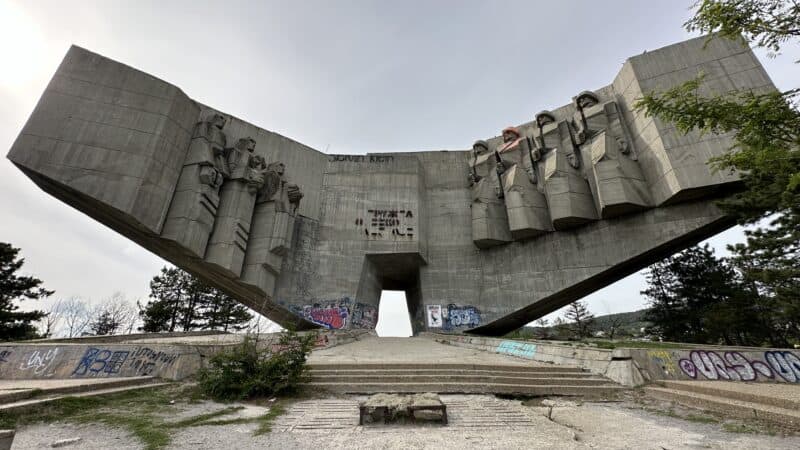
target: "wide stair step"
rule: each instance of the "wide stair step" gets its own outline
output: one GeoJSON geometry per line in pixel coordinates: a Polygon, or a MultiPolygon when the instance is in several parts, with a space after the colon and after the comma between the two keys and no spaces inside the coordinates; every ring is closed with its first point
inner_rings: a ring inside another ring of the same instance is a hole
{"type": "Polygon", "coordinates": [[[382,363],[378,364],[314,364],[310,366],[310,380],[308,386],[333,392],[358,394],[434,392],[441,393],[490,394],[511,394],[537,396],[579,396],[597,398],[612,397],[625,389],[607,379],[574,367],[549,366],[493,365],[469,364],[433,364],[382,363]]]}
{"type": "MultiPolygon", "coordinates": [[[[662,386],[651,386],[643,389],[649,396],[662,400],[674,402],[682,405],[720,413],[729,417],[773,423],[783,427],[795,430],[800,430],[800,403],[797,399],[767,395],[760,395],[744,390],[737,390],[739,383],[724,383],[731,386],[719,385],[705,385],[700,382],[667,382],[661,382],[662,386]]],[[[790,386],[799,389],[800,387],[790,386]]]]}

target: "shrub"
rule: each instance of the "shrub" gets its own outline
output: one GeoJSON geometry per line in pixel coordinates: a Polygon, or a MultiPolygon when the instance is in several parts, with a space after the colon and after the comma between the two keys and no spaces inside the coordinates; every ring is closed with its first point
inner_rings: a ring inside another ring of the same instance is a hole
{"type": "Polygon", "coordinates": [[[293,331],[286,331],[281,333],[278,345],[268,346],[249,336],[241,343],[228,350],[218,353],[210,359],[208,368],[201,370],[198,375],[199,385],[203,392],[217,400],[238,400],[258,397],[277,396],[295,391],[307,378],[305,362],[313,347],[316,339],[314,332],[300,335],[293,331]]]}

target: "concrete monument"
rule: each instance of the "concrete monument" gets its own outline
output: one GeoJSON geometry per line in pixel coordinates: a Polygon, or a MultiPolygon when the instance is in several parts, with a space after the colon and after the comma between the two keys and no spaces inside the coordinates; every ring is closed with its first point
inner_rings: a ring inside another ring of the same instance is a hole
{"type": "MultiPolygon", "coordinates": [[[[479,139],[470,150],[434,151],[357,155],[329,155],[190,99],[178,87],[79,47],[71,47],[7,157],[41,188],[180,267],[227,292],[278,323],[304,329],[318,326],[334,329],[375,328],[381,290],[405,290],[414,329],[496,335],[513,329],[733,225],[714,205],[713,200],[737,187],[737,175],[713,171],[705,162],[730,146],[729,136],[681,134],[673,126],[634,110],[631,104],[644,92],[672,87],[703,72],[710,91],[775,89],[751,49],[729,40],[698,38],[629,58],[610,85],[579,93],[563,106],[531,116],[532,121],[506,128],[501,136],[479,139]]],[[[531,112],[546,105],[530,104],[531,112]]]]}

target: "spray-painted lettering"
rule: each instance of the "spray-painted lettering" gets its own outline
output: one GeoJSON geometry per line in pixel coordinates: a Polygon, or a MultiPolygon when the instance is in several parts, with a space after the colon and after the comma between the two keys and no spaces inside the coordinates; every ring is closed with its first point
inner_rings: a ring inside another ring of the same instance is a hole
{"type": "Polygon", "coordinates": [[[530,359],[534,358],[536,351],[536,345],[511,341],[502,341],[496,349],[496,353],[505,354],[530,359]]]}
{"type": "Polygon", "coordinates": [[[684,375],[697,380],[701,375],[703,379],[714,380],[747,381],[756,381],[760,379],[774,379],[794,383],[800,382],[800,358],[791,351],[765,351],[763,361],[755,358],[749,359],[740,352],[735,351],[725,352],[721,355],[715,351],[695,350],[689,353],[688,358],[680,358],[679,365],[684,375]]]}
{"type": "Polygon", "coordinates": [[[52,376],[55,371],[55,361],[59,353],[59,348],[55,348],[45,351],[35,350],[28,356],[27,360],[24,360],[20,366],[20,370],[27,371],[32,370],[34,374],[44,376],[52,376]]]}

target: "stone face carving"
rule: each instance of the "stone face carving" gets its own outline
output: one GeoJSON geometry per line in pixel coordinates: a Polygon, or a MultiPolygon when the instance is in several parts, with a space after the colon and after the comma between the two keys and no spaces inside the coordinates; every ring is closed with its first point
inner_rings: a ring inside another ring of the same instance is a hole
{"type": "Polygon", "coordinates": [[[186,157],[162,232],[162,237],[180,243],[191,256],[199,258],[204,257],[209,237],[213,228],[219,205],[219,190],[228,171],[225,155],[226,137],[222,130],[226,121],[224,117],[218,114],[214,114],[207,119],[196,124],[186,157]]]}
{"type": "Polygon", "coordinates": [[[497,169],[503,170],[502,160],[499,164],[497,158],[497,152],[490,151],[488,144],[484,141],[477,141],[473,146],[473,163],[470,171],[471,197],[472,234],[475,245],[482,248],[498,245],[512,241],[505,204],[500,197],[502,191],[500,187],[500,176],[497,169]]]}
{"type": "Polygon", "coordinates": [[[615,101],[600,102],[595,94],[585,91],[578,95],[574,101],[577,111],[574,117],[577,129],[578,142],[588,150],[585,159],[587,166],[586,173],[597,209],[600,213],[601,218],[609,218],[648,208],[653,204],[646,181],[637,161],[636,153],[615,101]]]}
{"type": "Polygon", "coordinates": [[[298,186],[284,181],[285,167],[283,163],[276,162],[268,165],[264,174],[264,183],[257,196],[252,223],[252,230],[247,248],[242,275],[242,282],[257,287],[269,295],[273,294],[276,279],[280,272],[283,261],[291,248],[296,212],[303,195],[298,186]]]}
{"type": "Polygon", "coordinates": [[[552,114],[545,111],[536,115],[538,149],[542,154],[544,189],[553,227],[557,230],[572,228],[597,219],[598,217],[589,185],[580,170],[580,154],[568,122],[564,120],[556,121],[552,114]]]}
{"type": "Polygon", "coordinates": [[[210,238],[205,258],[207,262],[213,264],[225,274],[234,277],[240,276],[251,229],[251,222],[258,190],[264,185],[266,166],[263,157],[254,154],[256,142],[250,138],[243,138],[238,140],[234,147],[226,151],[227,155],[226,159],[230,178],[224,183],[220,193],[220,205],[212,234],[210,238]]]}

